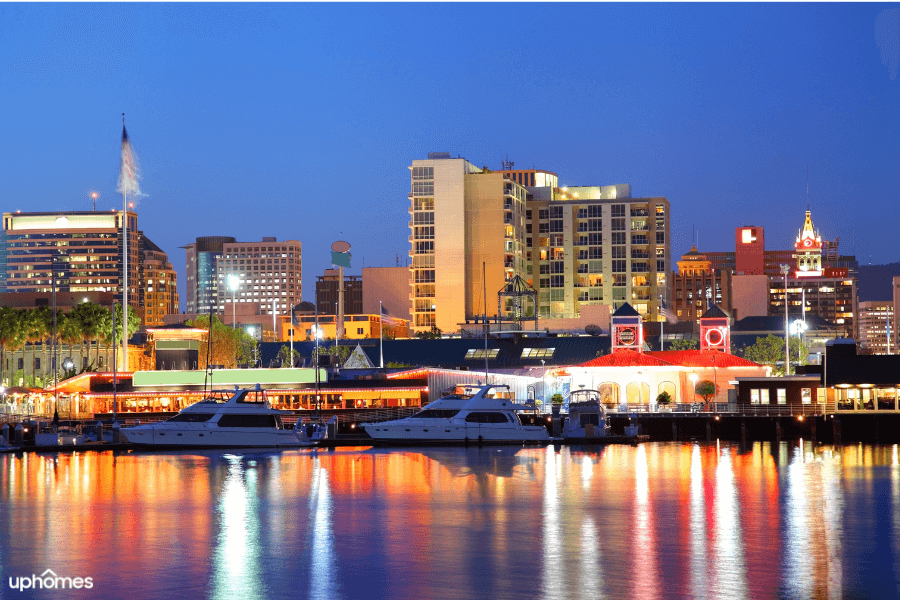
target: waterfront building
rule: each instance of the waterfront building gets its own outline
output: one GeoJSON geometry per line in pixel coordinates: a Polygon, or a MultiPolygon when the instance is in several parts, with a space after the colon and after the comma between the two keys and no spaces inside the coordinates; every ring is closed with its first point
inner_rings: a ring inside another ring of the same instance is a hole
{"type": "Polygon", "coordinates": [[[674,403],[692,403],[705,401],[694,392],[697,382],[710,381],[715,384],[715,392],[710,398],[711,403],[726,403],[734,400],[734,377],[768,377],[772,368],[730,354],[730,329],[728,317],[718,307],[712,306],[700,319],[700,349],[694,350],[645,351],[643,322],[638,313],[626,302],[612,316],[612,352],[567,369],[571,376],[571,384],[598,390],[604,403],[611,407],[654,404],[659,394],[667,392],[674,403]]]}
{"type": "MultiPolygon", "coordinates": [[[[317,277],[315,298],[320,314],[334,315],[338,313],[340,278],[338,269],[326,269],[323,275],[317,277]]],[[[363,313],[363,282],[360,276],[343,274],[343,315],[354,314],[358,315],[363,313]]]]}
{"type": "Polygon", "coordinates": [[[900,353],[900,336],[898,336],[898,327],[900,327],[900,277],[894,277],[892,280],[893,309],[893,320],[891,330],[891,340],[892,354],[896,354],[900,353]]]}
{"type": "Polygon", "coordinates": [[[292,240],[279,241],[274,237],[265,237],[259,242],[242,242],[230,241],[222,243],[221,255],[215,266],[215,295],[219,313],[225,321],[229,318],[229,313],[240,312],[231,304],[244,305],[258,305],[259,309],[251,311],[260,315],[270,315],[270,323],[275,315],[286,314],[302,297],[301,241],[292,240]]]}
{"type": "Polygon", "coordinates": [[[665,197],[632,198],[630,185],[588,186],[553,188],[530,188],[527,206],[526,271],[524,277],[538,292],[540,318],[577,317],[583,305],[611,305],[615,310],[627,302],[645,319],[659,319],[660,297],[669,299],[667,278],[670,271],[670,205],[665,197]]]}
{"type": "Polygon", "coordinates": [[[891,350],[888,332],[891,331],[891,336],[895,335],[893,327],[894,313],[894,304],[890,301],[868,301],[859,303],[859,348],[863,353],[872,354],[890,354],[891,350]]]}
{"type": "MultiPolygon", "coordinates": [[[[379,339],[382,334],[385,339],[409,338],[409,321],[387,316],[383,317],[377,314],[344,314],[344,339],[379,339]],[[384,328],[382,333],[382,323],[384,328]]],[[[336,335],[336,315],[305,315],[295,317],[296,324],[293,331],[294,341],[304,341],[314,339],[314,329],[317,320],[322,339],[334,339],[336,335]]],[[[290,341],[292,334],[287,322],[288,316],[282,316],[279,341],[286,342],[290,341]]]]}
{"type": "Polygon", "coordinates": [[[184,246],[186,254],[186,303],[185,312],[189,314],[208,314],[212,312],[220,312],[218,289],[218,262],[224,253],[224,243],[235,243],[235,238],[226,236],[205,236],[197,238],[195,242],[184,246]]]}
{"type": "Polygon", "coordinates": [[[723,307],[726,312],[731,312],[731,274],[728,270],[712,268],[709,259],[697,250],[696,246],[692,246],[691,250],[677,261],[678,272],[673,274],[673,296],[672,307],[679,320],[699,322],[701,316],[708,308],[710,304],[723,307]]]}

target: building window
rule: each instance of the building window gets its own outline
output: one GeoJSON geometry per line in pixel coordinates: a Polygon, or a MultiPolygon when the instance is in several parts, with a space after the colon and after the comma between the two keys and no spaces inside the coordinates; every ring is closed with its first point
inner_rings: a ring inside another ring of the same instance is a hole
{"type": "Polygon", "coordinates": [[[522,350],[521,358],[548,358],[553,356],[555,348],[526,348],[522,350]]]}
{"type": "MultiPolygon", "coordinates": [[[[485,357],[485,349],[468,349],[465,356],[465,360],[484,359],[485,357]]],[[[488,349],[487,352],[487,359],[495,359],[499,353],[499,349],[488,349]]]]}
{"type": "Polygon", "coordinates": [[[801,388],[801,396],[802,404],[811,404],[812,394],[812,388],[801,388]]]}
{"type": "Polygon", "coordinates": [[[776,390],[777,398],[777,404],[782,405],[786,404],[786,388],[779,388],[776,390]]]}

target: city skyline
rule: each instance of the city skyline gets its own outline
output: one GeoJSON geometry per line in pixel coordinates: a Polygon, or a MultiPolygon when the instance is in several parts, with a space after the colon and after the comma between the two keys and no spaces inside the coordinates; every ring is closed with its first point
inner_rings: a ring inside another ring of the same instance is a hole
{"type": "Polygon", "coordinates": [[[366,267],[408,264],[409,164],[443,150],[497,171],[506,157],[518,167],[557,172],[561,186],[631,184],[634,197],[667,196],[672,208],[672,257],[688,251],[696,228],[699,251],[731,251],[734,228],[752,224],[766,229],[767,248],[790,248],[807,201],[824,239],[841,238],[841,254],[855,254],[862,265],[898,261],[890,242],[893,219],[865,217],[889,213],[899,190],[900,82],[877,38],[876,19],[892,5],[354,5],[351,12],[346,5],[0,5],[0,15],[9,26],[1,41],[0,81],[7,92],[6,143],[0,146],[0,195],[6,212],[90,210],[92,190],[100,193],[97,210],[122,209],[122,197],[116,193],[122,111],[143,170],[142,197],[137,204],[143,229],[165,251],[178,272],[180,297],[185,299],[185,246],[201,236],[226,235],[248,243],[270,236],[303,242],[304,297],[311,300],[315,279],[330,267],[330,243],[343,238],[352,244],[353,275],[366,267]],[[864,201],[867,211],[848,211],[864,201]]]}

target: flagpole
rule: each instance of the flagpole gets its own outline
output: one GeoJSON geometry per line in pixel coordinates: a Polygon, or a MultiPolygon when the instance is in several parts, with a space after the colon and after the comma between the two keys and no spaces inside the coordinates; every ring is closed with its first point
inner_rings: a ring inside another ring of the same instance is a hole
{"type": "MultiPolygon", "coordinates": [[[[128,372],[128,333],[127,329],[128,323],[128,241],[127,202],[127,185],[122,185],[123,203],[123,372],[128,372]]],[[[122,118],[123,128],[123,139],[125,135],[125,121],[123,112],[122,118]]]]}
{"type": "Polygon", "coordinates": [[[660,315],[664,317],[660,321],[660,350],[664,352],[664,325],[665,317],[662,313],[662,305],[663,299],[662,294],[659,295],[660,303],[660,311],[659,309],[660,315]]]}
{"type": "Polygon", "coordinates": [[[384,368],[383,353],[383,336],[384,318],[384,314],[382,305],[382,301],[380,299],[379,304],[379,321],[380,325],[379,329],[380,333],[380,368],[383,369],[384,368]]]}

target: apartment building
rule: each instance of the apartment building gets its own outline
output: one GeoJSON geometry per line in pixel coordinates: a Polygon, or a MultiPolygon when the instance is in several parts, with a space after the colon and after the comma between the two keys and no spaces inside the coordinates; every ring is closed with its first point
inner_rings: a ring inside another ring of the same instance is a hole
{"type": "Polygon", "coordinates": [[[179,310],[179,297],[177,291],[177,275],[165,252],[140,231],[140,303],[143,313],[143,322],[146,327],[159,327],[164,325],[164,317],[168,314],[177,314],[179,310]]]}
{"type": "MultiPolygon", "coordinates": [[[[339,299],[340,278],[338,269],[326,269],[323,275],[317,276],[316,287],[316,303],[320,314],[327,314],[336,315],[339,299]]],[[[358,315],[363,313],[363,277],[345,274],[343,284],[344,290],[343,301],[344,305],[342,315],[358,315]]]]}
{"type": "Polygon", "coordinates": [[[670,250],[670,205],[665,197],[632,198],[629,184],[551,188],[531,188],[527,204],[526,272],[523,277],[538,291],[539,315],[544,318],[577,317],[583,305],[610,304],[616,309],[627,301],[643,318],[658,318],[660,296],[668,298],[667,287],[671,265],[670,250]]]}
{"type": "Polygon", "coordinates": [[[728,314],[732,315],[731,290],[731,272],[721,269],[713,269],[707,257],[699,252],[695,245],[677,262],[678,272],[673,274],[673,295],[672,306],[678,320],[698,322],[711,305],[715,305],[728,314]]]}
{"type": "Polygon", "coordinates": [[[222,308],[219,302],[218,261],[223,256],[225,244],[236,242],[235,238],[227,236],[205,236],[197,238],[195,242],[184,246],[186,253],[186,306],[185,313],[190,314],[199,314],[220,313],[222,308]]]}
{"type": "Polygon", "coordinates": [[[410,311],[413,331],[426,331],[435,326],[446,332],[458,331],[461,323],[478,315],[497,315],[497,294],[509,278],[524,271],[525,212],[526,188],[499,172],[490,172],[479,168],[462,158],[452,159],[448,153],[430,153],[426,160],[414,160],[410,168],[410,269],[410,311]]]}

